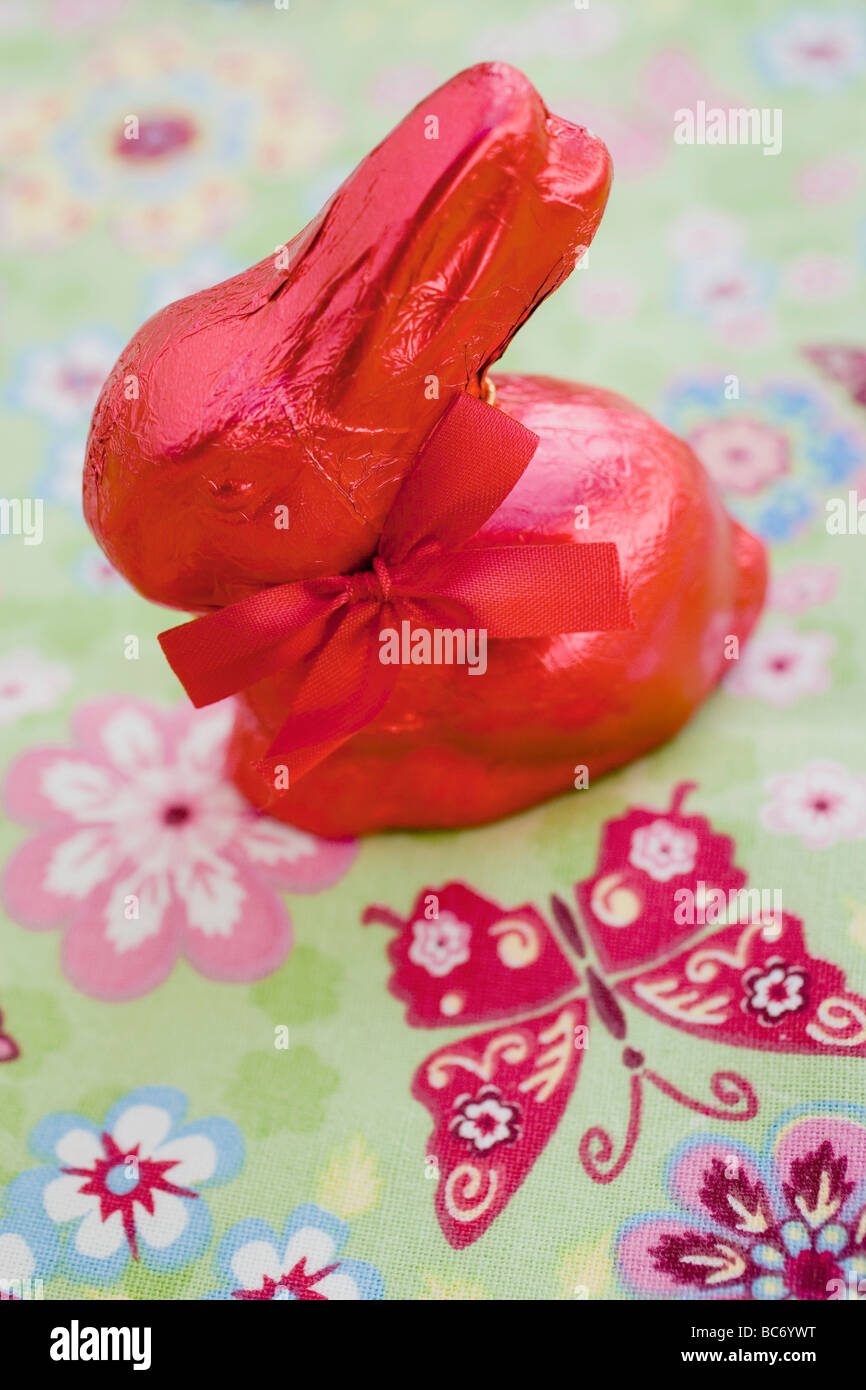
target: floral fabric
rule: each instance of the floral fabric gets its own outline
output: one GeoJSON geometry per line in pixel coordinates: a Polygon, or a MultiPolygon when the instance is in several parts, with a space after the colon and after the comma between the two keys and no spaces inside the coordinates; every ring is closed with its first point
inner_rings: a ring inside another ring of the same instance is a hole
{"type": "Polygon", "coordinates": [[[0,9],[0,305],[4,452],[0,541],[0,896],[0,1296],[254,1300],[549,1298],[822,1299],[866,1294],[866,743],[865,738],[866,356],[860,335],[866,265],[866,168],[856,135],[866,79],[866,21],[856,5],[740,1],[716,9],[672,0],[458,4],[314,6],[168,0],[8,0],[0,9]],[[717,693],[673,742],[625,770],[509,821],[470,832],[329,842],[253,814],[222,774],[230,708],[191,711],[155,643],[166,618],[110,569],[80,519],[80,473],[90,411],[105,375],[139,321],[170,301],[225,278],[289,240],[403,112],[454,71],[487,58],[521,65],[554,111],[591,126],[610,144],[616,178],[602,230],[580,267],[519,335],[507,367],[591,381],[629,395],[693,444],[733,513],[767,541],[773,574],[766,613],[717,693]],[[781,110],[781,151],[676,144],[673,112],[696,104],[781,110]],[[139,140],[122,138],[130,114],[139,117],[139,140]]]}

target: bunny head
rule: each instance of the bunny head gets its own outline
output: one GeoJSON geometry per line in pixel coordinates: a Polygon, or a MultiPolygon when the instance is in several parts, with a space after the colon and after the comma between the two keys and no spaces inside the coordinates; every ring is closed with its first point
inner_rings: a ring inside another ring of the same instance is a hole
{"type": "Polygon", "coordinates": [[[225,283],[167,306],[139,330],[112,371],[96,407],[87,451],[84,497],[86,518],[110,560],[143,595],[168,605],[198,612],[225,605],[272,584],[352,570],[369,560],[400,483],[457,387],[478,395],[484,373],[539,303],[561,283],[595,233],[606,201],[612,171],[606,147],[590,133],[549,114],[526,77],[507,65],[490,62],[464,71],[426,99],[362,162],[308,227],[274,255],[225,283]]]}

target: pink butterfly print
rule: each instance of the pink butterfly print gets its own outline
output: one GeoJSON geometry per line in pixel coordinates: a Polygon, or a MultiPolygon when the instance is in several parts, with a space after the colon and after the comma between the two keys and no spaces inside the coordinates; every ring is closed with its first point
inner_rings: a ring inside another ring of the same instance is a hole
{"type": "Polygon", "coordinates": [[[708,925],[688,925],[675,917],[679,891],[733,893],[745,887],[746,874],[733,863],[734,842],[714,831],[705,817],[682,815],[681,803],[693,784],[677,787],[669,812],[634,807],[604,829],[596,874],[575,886],[579,914],[593,944],[596,963],[589,963],[576,916],[561,898],[551,898],[552,926],[533,905],[506,909],[460,882],[422,891],[406,919],[379,905],[368,908],[362,920],[386,924],[397,932],[387,947],[393,970],[389,988],[405,1004],[412,1027],[495,1024],[432,1053],[415,1072],[411,1092],[430,1112],[435,1126],[426,1153],[437,1177],[435,1210],[449,1244],[461,1249],[483,1235],[514,1195],[559,1124],[577,1081],[592,1015],[620,1042],[629,1079],[629,1117],[620,1152],[605,1129],[595,1125],[581,1137],[579,1160],[593,1181],[608,1183],[624,1171],[639,1137],[647,1083],[678,1103],[710,1117],[743,1122],[757,1114],[758,1098],[747,1080],[734,1071],[714,1072],[708,1083],[716,1105],[687,1096],[648,1066],[642,1053],[628,1043],[624,1003],[695,1036],[765,1051],[866,1053],[866,1000],[847,990],[841,970],[807,954],[801,923],[790,915],[719,926],[706,910],[708,925]]]}
{"type": "Polygon", "coordinates": [[[3,1015],[0,1011],[0,1063],[11,1061],[15,1060],[20,1054],[19,1048],[13,1037],[2,1031],[3,1019],[3,1015]]]}

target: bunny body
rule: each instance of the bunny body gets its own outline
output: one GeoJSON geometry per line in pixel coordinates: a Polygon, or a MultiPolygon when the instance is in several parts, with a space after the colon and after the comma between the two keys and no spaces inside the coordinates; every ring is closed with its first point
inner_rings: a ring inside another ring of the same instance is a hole
{"type": "MultiPolygon", "coordinates": [[[[526,78],[504,64],[484,64],[459,75],[420,105],[360,166],[313,222],[279,255],[226,283],[169,307],[139,330],[113,371],[94,414],[85,477],[85,512],[107,555],[144,595],[199,614],[280,583],[369,566],[386,515],[409,469],[456,389],[479,395],[484,375],[525,319],[571,270],[600,222],[610,183],[610,161],[602,141],[548,113],[526,78]]],[[[303,673],[282,671],[242,693],[230,755],[233,774],[244,795],[271,814],[322,834],[342,835],[386,828],[468,826],[512,812],[573,786],[575,767],[586,765],[590,779],[652,748],[675,732],[712,688],[724,668],[724,640],[747,637],[762,603],[766,569],[760,545],[731,520],[693,452],[632,404],[609,392],[542,377],[500,375],[495,405],[539,434],[540,446],[517,486],[470,544],[515,544],[542,539],[615,541],[636,625],[629,631],[490,642],[484,679],[471,679],[465,666],[407,667],[381,715],[286,791],[256,768],[287,714],[303,673]]]]}
{"type": "Polygon", "coordinates": [[[300,826],[329,835],[401,826],[437,828],[476,824],[511,813],[573,787],[577,766],[586,766],[590,780],[651,749],[674,734],[713,688],[726,667],[725,640],[746,638],[760,609],[765,583],[764,555],[758,542],[728,517],[693,451],[629,402],[609,392],[542,377],[500,375],[496,379],[498,405],[540,435],[540,448],[513,492],[474,542],[508,544],[580,536],[616,541],[635,622],[633,630],[530,640],[489,641],[485,677],[472,680],[466,667],[428,665],[407,667],[382,714],[285,793],[275,793],[272,782],[254,767],[279,727],[292,694],[292,681],[275,676],[243,695],[232,747],[232,768],[240,788],[255,804],[300,826]],[[575,508],[586,506],[590,525],[575,531],[575,508]]]}

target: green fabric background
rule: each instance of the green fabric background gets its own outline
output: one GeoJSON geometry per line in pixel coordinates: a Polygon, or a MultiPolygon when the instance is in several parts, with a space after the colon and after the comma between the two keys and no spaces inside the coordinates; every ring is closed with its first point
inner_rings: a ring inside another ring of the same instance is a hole
{"type": "MultiPolygon", "coordinates": [[[[282,969],[251,987],[211,984],[182,962],[164,987],[130,1004],[103,1004],[78,993],[59,971],[57,932],[36,935],[0,918],[0,1006],[23,1056],[0,1072],[0,1180],[30,1167],[27,1132],[48,1111],[72,1108],[98,1121],[111,1102],[138,1084],[176,1085],[190,1095],[190,1118],[218,1113],[236,1121],[249,1145],[244,1172],[209,1197],[217,1235],[247,1214],[280,1224],[295,1204],[316,1200],[352,1221],[348,1253],[382,1270],[388,1298],[461,1297],[528,1298],[621,1297],[609,1259],[611,1235],[634,1212],[668,1207],[660,1170],[674,1142],[713,1125],[650,1093],[639,1149],[622,1179],[604,1188],[591,1183],[577,1161],[578,1138],[594,1122],[621,1136],[628,1107],[619,1045],[595,1026],[576,1092],[558,1130],[510,1206],[480,1241],[461,1253],[448,1248],[437,1225],[424,1159],[430,1117],[408,1094],[412,1071],[433,1048],[469,1030],[411,1030],[387,988],[386,931],[358,923],[363,907],[378,900],[404,912],[421,887],[459,877],[505,904],[546,901],[592,871],[602,824],[635,803],[664,808],[678,780],[699,782],[691,807],[734,838],[753,883],[783,884],[786,906],[804,920],[811,951],[843,967],[852,988],[866,992],[862,840],[812,852],[759,824],[765,778],[821,757],[866,774],[863,732],[863,538],[828,538],[820,517],[797,538],[773,546],[774,570],[808,560],[842,567],[837,597],[804,622],[836,636],[831,687],[781,710],[753,698],[718,693],[674,742],[604,782],[501,824],[461,834],[391,835],[366,841],[348,876],[325,893],[290,899],[297,946],[282,969]],[[289,1051],[274,1051],[273,1029],[290,1026],[289,1051]]],[[[92,94],[82,64],[102,41],[128,52],[163,27],[179,35],[194,69],[227,42],[285,56],[288,84],[301,74],[324,125],[272,121],[273,140],[299,144],[294,168],[272,177],[239,161],[220,170],[236,190],[238,209],[223,232],[151,249],[122,244],[110,180],[82,194],[91,219],[86,229],[40,246],[5,231],[0,241],[3,379],[13,382],[21,353],[96,324],[125,341],[146,314],[145,284],[205,249],[217,248],[234,269],[258,259],[299,230],[343,175],[427,89],[475,60],[499,56],[522,66],[552,109],[577,117],[585,106],[640,109],[640,73],[660,50],[678,49],[746,104],[784,109],[784,146],[777,159],[752,148],[703,149],[675,147],[668,130],[657,166],[639,176],[618,178],[587,271],[576,273],[521,332],[505,360],[509,369],[562,375],[613,387],[658,414],[671,381],[701,366],[739,375],[745,387],[780,376],[819,391],[842,426],[857,426],[856,410],[799,355],[803,342],[856,340],[864,306],[862,194],[824,209],[795,197],[800,170],[831,153],[845,153],[864,172],[857,122],[863,110],[864,74],[827,92],[771,84],[754,56],[755,37],[793,9],[766,1],[712,6],[657,0],[610,6],[591,0],[590,23],[612,15],[619,33],[596,53],[580,39],[586,16],[565,5],[449,0],[434,4],[293,0],[288,14],[264,4],[132,2],[86,22],[69,22],[66,7],[29,5],[6,27],[0,71],[6,116],[13,125],[38,90],[58,96],[84,150],[97,130],[81,114],[92,94]],[[697,204],[739,219],[751,257],[774,269],[805,251],[843,257],[853,269],[855,289],[838,300],[805,305],[772,290],[770,341],[731,345],[676,305],[669,237],[674,218],[697,204]],[[624,273],[640,288],[635,311],[613,321],[582,308],[587,284],[624,273]],[[559,10],[575,20],[571,43],[547,42],[538,16],[559,10]]],[[[154,640],[166,616],[127,589],[88,595],[71,576],[92,542],[75,507],[48,502],[44,545],[0,541],[0,604],[4,649],[25,646],[71,666],[75,680],[55,709],[0,727],[0,764],[37,743],[68,741],[68,712],[91,696],[126,692],[171,704],[179,692],[154,640]],[[141,638],[140,661],[122,657],[126,634],[141,638]]],[[[812,1098],[864,1099],[866,1072],[858,1059],[779,1056],[715,1047],[634,1015],[630,1038],[676,1086],[705,1095],[709,1073],[726,1063],[747,1074],[761,1098],[761,1113],[735,1136],[756,1145],[777,1113],[812,1098]]],[[[50,433],[45,421],[4,398],[2,488],[7,496],[40,495],[50,433]]],[[[171,1279],[134,1268],[114,1293],[195,1299],[214,1285],[210,1253],[171,1279]]],[[[58,188],[67,176],[62,156],[6,143],[7,173],[16,178],[34,160],[58,188]]],[[[22,827],[3,824],[0,857],[22,841],[22,827]]],[[[81,1291],[58,1277],[46,1291],[58,1299],[81,1291]]]]}

